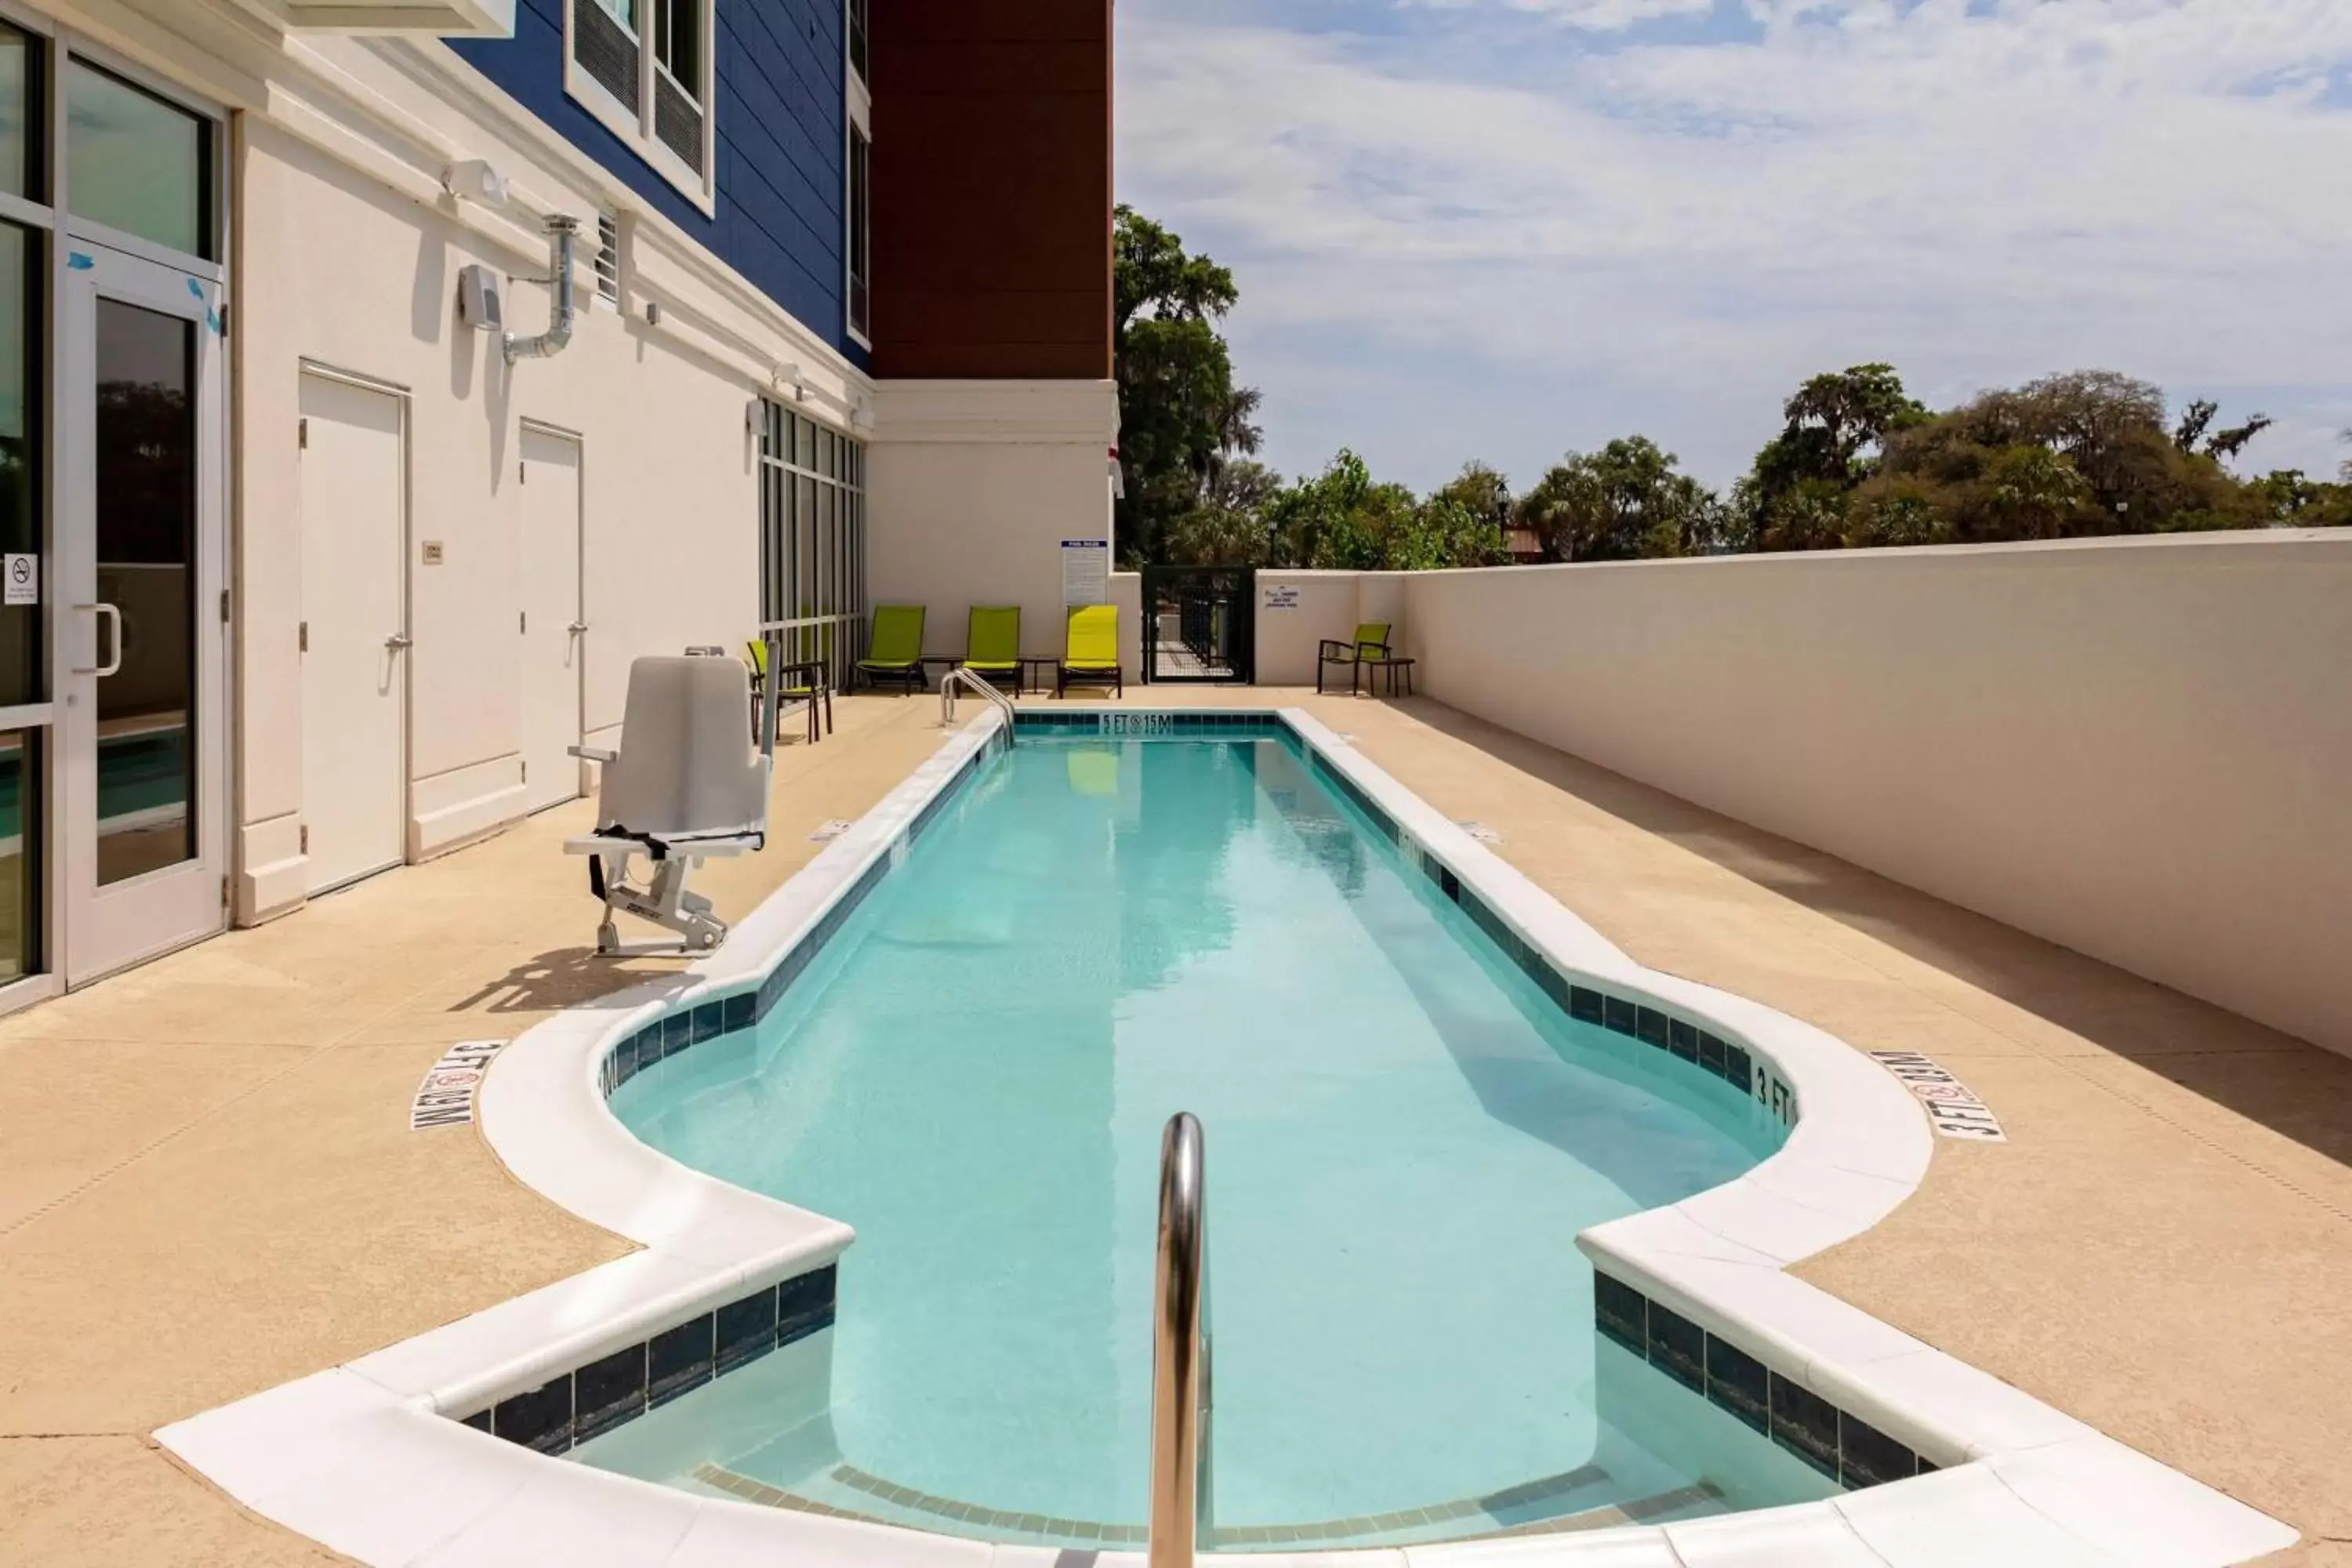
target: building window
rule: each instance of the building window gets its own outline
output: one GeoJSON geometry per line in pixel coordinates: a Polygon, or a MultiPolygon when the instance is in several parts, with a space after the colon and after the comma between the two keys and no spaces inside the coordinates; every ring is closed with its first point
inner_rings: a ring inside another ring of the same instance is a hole
{"type": "Polygon", "coordinates": [[[872,134],[869,63],[868,0],[845,0],[845,79],[846,134],[845,152],[845,231],[844,239],[845,321],[849,334],[862,345],[871,347],[871,266],[872,134]]]}
{"type": "Polygon", "coordinates": [[[713,91],[714,0],[567,0],[566,92],[707,212],[714,209],[710,103],[713,91]]]}
{"type": "Polygon", "coordinates": [[[72,216],[184,254],[215,260],[211,191],[211,122],[77,58],[66,65],[68,205],[72,216]]]}
{"type": "Polygon", "coordinates": [[[865,449],[862,445],[772,402],[764,403],[761,441],[761,616],[763,626],[781,638],[785,660],[820,660],[836,687],[845,687],[852,665],[862,651],[866,609],[865,449]]]}
{"type": "Polygon", "coordinates": [[[870,269],[871,249],[870,197],[871,143],[864,129],[854,124],[850,129],[848,165],[848,326],[862,340],[870,340],[870,269]]]}

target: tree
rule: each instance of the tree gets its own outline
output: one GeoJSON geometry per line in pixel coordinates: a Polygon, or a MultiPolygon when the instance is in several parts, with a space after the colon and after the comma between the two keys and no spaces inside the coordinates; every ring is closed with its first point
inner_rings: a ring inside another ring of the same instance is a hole
{"type": "Polygon", "coordinates": [[[1717,546],[1723,528],[1723,510],[1716,496],[1696,479],[1676,470],[1678,459],[1643,436],[1614,439],[1595,454],[1570,453],[1517,503],[1516,518],[1520,526],[1534,530],[1549,559],[1559,561],[1625,560],[1707,552],[1717,546]]]}
{"type": "Polygon", "coordinates": [[[1484,461],[1474,460],[1465,464],[1458,476],[1430,496],[1430,504],[1444,503],[1456,505],[1474,517],[1492,523],[1498,531],[1510,526],[1514,502],[1507,478],[1484,461]]]}
{"type": "Polygon", "coordinates": [[[1123,495],[1116,512],[1122,558],[1131,564],[1163,559],[1179,521],[1202,509],[1221,467],[1259,449],[1258,393],[1234,384],[1229,349],[1215,326],[1238,301],[1233,274],[1207,257],[1187,254],[1180,237],[1123,205],[1116,209],[1114,238],[1114,341],[1121,417],[1120,460],[1123,495]]]}
{"type": "Polygon", "coordinates": [[[1783,404],[1785,429],[1759,452],[1748,480],[1736,489],[1729,529],[1737,544],[1745,548],[1778,550],[1840,548],[1845,542],[1846,498],[1872,477],[1888,437],[1928,420],[1927,408],[1909,396],[1893,365],[1873,363],[1812,377],[1783,404]]]}

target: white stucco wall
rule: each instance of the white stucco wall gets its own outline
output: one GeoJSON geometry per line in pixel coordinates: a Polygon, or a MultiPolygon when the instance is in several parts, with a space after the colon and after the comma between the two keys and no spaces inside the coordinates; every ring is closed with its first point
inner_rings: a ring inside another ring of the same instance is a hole
{"type": "Polygon", "coordinates": [[[1064,647],[1061,542],[1110,539],[1111,499],[1108,452],[1118,437],[1116,384],[1104,383],[887,382],[877,386],[867,470],[869,600],[926,605],[926,652],[945,657],[965,652],[970,609],[1018,605],[1024,653],[1056,657],[1064,647]]]}
{"type": "MultiPolygon", "coordinates": [[[[1370,620],[1390,620],[1394,647],[1402,647],[1402,606],[1393,583],[1400,574],[1264,569],[1256,574],[1255,683],[1266,686],[1311,686],[1317,681],[1317,663],[1322,640],[1349,641],[1359,625],[1370,620]],[[1285,605],[1285,593],[1295,601],[1285,605]]],[[[1328,678],[1345,685],[1349,671],[1335,667],[1328,678]]]]}
{"type": "MultiPolygon", "coordinates": [[[[583,314],[571,346],[556,358],[506,366],[496,336],[461,326],[453,302],[458,269],[477,260],[507,273],[532,270],[526,259],[363,176],[264,121],[248,121],[241,163],[244,321],[238,373],[243,417],[236,547],[242,701],[240,824],[248,869],[270,866],[273,886],[248,885],[248,916],[281,902],[300,879],[268,826],[301,813],[300,664],[292,653],[300,600],[296,396],[306,361],[404,390],[409,414],[410,856],[428,856],[512,817],[520,808],[519,429],[525,418],[578,434],[582,441],[587,730],[618,725],[631,659],[694,644],[737,645],[758,624],[756,451],[745,418],[754,387],[605,306],[583,314]],[[441,564],[424,563],[425,542],[442,545],[441,564]]],[[[506,295],[509,326],[528,334],[548,321],[548,289],[515,282],[506,295]]]]}
{"type": "Polygon", "coordinates": [[[2316,1043],[2352,1053],[2352,985],[2345,980],[2343,930],[2352,883],[2352,530],[1425,574],[1405,580],[1410,639],[1424,693],[1583,758],[2316,1043]]]}

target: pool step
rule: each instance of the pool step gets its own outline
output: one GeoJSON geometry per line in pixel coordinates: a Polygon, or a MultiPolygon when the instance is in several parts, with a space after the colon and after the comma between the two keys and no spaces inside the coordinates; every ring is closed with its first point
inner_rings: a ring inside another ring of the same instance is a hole
{"type": "Polygon", "coordinates": [[[1715,1511],[1726,1496],[1720,1489],[1706,1482],[1685,1488],[1546,1520],[1534,1521],[1494,1532],[1487,1539],[1573,1532],[1655,1522],[1687,1514],[1693,1510],[1715,1511]]]}
{"type": "MultiPolygon", "coordinates": [[[[846,1464],[835,1466],[827,1478],[898,1510],[925,1517],[919,1521],[838,1507],[756,1480],[717,1464],[706,1463],[694,1471],[694,1479],[740,1499],[771,1507],[860,1521],[952,1531],[961,1524],[1010,1533],[1115,1545],[1140,1545],[1148,1540],[1147,1528],[1010,1512],[935,1496],[892,1483],[846,1464]]],[[[1608,1473],[1594,1465],[1499,1491],[1439,1507],[1287,1526],[1213,1528],[1206,1544],[1216,1547],[1322,1544],[1444,1526],[1482,1514],[1490,1518],[1553,1502],[1609,1481],[1608,1473]]],[[[1697,1510],[1711,1510],[1725,1496],[1718,1488],[1704,1483],[1655,1495],[1479,1531],[1457,1539],[1487,1539],[1581,1531],[1652,1522],[1697,1510]]]]}

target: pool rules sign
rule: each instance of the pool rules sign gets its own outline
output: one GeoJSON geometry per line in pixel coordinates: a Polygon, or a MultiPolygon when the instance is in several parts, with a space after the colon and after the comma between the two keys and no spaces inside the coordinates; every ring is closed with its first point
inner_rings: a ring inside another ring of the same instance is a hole
{"type": "Polygon", "coordinates": [[[506,1041],[473,1041],[451,1046],[423,1079],[412,1101],[411,1131],[468,1124],[474,1120],[476,1095],[492,1058],[502,1048],[506,1041]]]}

